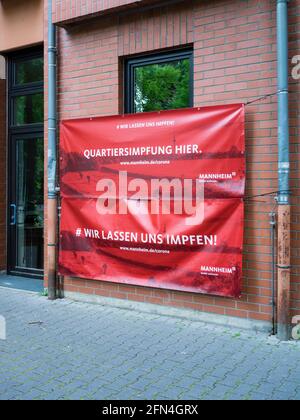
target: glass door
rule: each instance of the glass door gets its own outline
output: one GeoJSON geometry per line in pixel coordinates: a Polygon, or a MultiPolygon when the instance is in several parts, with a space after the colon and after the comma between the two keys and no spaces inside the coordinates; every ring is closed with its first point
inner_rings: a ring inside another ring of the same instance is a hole
{"type": "Polygon", "coordinates": [[[43,64],[42,51],[32,50],[10,57],[9,64],[8,95],[9,103],[9,171],[8,236],[8,273],[38,277],[42,277],[44,264],[43,240],[44,222],[44,150],[43,127],[44,114],[43,103],[43,64]]]}
{"type": "Polygon", "coordinates": [[[39,270],[43,270],[43,255],[44,195],[43,177],[44,171],[43,146],[43,135],[41,133],[34,136],[31,134],[17,135],[12,137],[12,148],[14,161],[11,166],[15,168],[15,177],[13,177],[16,185],[11,185],[10,222],[10,229],[12,249],[11,258],[11,266],[13,271],[22,272],[29,271],[33,274],[39,275],[39,270]]]}

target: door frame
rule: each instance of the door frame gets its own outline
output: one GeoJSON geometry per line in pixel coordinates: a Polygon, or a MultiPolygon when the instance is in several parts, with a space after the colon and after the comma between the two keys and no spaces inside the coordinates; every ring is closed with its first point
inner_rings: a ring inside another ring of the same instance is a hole
{"type": "Polygon", "coordinates": [[[43,277],[43,270],[39,269],[18,267],[16,263],[17,239],[17,223],[18,215],[17,210],[14,216],[16,220],[15,224],[11,226],[12,218],[12,214],[11,203],[16,203],[17,199],[16,169],[16,157],[17,143],[19,140],[37,138],[43,138],[43,131],[36,130],[31,132],[14,134],[10,135],[9,168],[9,190],[8,213],[7,219],[8,221],[7,228],[9,233],[8,236],[8,273],[14,275],[19,275],[28,277],[41,278],[43,277]]]}
{"type": "Polygon", "coordinates": [[[14,126],[14,118],[13,99],[17,96],[44,92],[44,81],[31,83],[27,85],[19,86],[15,85],[15,64],[19,61],[36,58],[43,58],[43,47],[38,47],[25,50],[7,56],[7,99],[8,103],[7,110],[7,125],[8,129],[7,138],[7,161],[8,167],[7,172],[8,176],[7,183],[7,274],[26,277],[43,279],[44,270],[28,268],[21,268],[16,266],[16,227],[11,226],[11,204],[15,203],[16,197],[16,142],[18,138],[23,137],[27,138],[32,137],[44,137],[44,122],[36,124],[30,124],[19,126],[14,126]]]}

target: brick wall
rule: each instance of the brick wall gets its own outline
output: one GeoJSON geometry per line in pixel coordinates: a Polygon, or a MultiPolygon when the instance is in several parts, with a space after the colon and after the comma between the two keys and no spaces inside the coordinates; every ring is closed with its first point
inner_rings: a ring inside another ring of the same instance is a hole
{"type": "MultiPolygon", "coordinates": [[[[274,0],[232,0],[210,1],[192,0],[183,4],[159,8],[147,12],[98,18],[89,22],[59,30],[59,119],[116,114],[122,110],[122,99],[119,94],[120,90],[123,57],[153,51],[189,44],[194,45],[195,59],[194,77],[195,87],[195,105],[200,106],[249,101],[260,96],[276,92],[276,6],[274,0]]],[[[73,291],[195,309],[208,312],[269,321],[271,317],[271,258],[269,212],[274,209],[274,200],[267,196],[246,201],[243,288],[242,300],[236,300],[100,282],[65,278],[65,289],[73,291]]],[[[277,191],[277,112],[276,97],[271,97],[246,107],[247,177],[247,197],[277,191]]],[[[292,313],[300,313],[300,224],[299,171],[299,82],[290,81],[291,118],[290,122],[291,132],[292,186],[294,190],[292,217],[292,265],[292,313]]],[[[300,0],[292,0],[289,7],[290,21],[290,55],[294,55],[300,52],[300,0]]]]}
{"type": "Polygon", "coordinates": [[[53,15],[53,22],[64,25],[67,23],[72,23],[83,18],[85,19],[96,16],[117,12],[124,10],[128,10],[128,8],[135,8],[146,5],[153,4],[162,0],[90,0],[65,0],[67,1],[55,0],[52,5],[53,15]]]}
{"type": "Polygon", "coordinates": [[[6,122],[5,118],[6,102],[6,85],[5,80],[0,80],[0,270],[5,269],[6,265],[6,122]]]}

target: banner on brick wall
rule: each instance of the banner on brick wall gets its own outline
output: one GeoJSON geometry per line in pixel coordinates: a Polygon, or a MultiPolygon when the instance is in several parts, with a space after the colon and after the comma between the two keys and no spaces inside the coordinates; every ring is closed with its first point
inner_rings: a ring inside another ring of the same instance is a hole
{"type": "Polygon", "coordinates": [[[61,125],[60,158],[60,180],[62,204],[60,239],[59,270],[61,275],[151,287],[217,295],[239,297],[241,292],[243,231],[244,213],[245,159],[244,105],[231,105],[152,113],[64,121],[61,125]]]}

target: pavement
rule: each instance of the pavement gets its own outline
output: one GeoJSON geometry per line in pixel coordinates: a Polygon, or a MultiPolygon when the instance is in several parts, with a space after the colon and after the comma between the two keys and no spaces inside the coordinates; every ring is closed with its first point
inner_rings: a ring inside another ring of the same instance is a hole
{"type": "Polygon", "coordinates": [[[182,319],[65,300],[50,301],[38,294],[0,287],[0,314],[6,318],[7,339],[0,341],[0,400],[7,400],[153,400],[300,400],[300,342],[281,343],[264,335],[182,319]]]}
{"type": "Polygon", "coordinates": [[[38,279],[21,277],[17,276],[12,276],[0,273],[0,287],[4,287],[9,288],[34,292],[41,293],[44,291],[44,285],[43,280],[38,279]]]}

